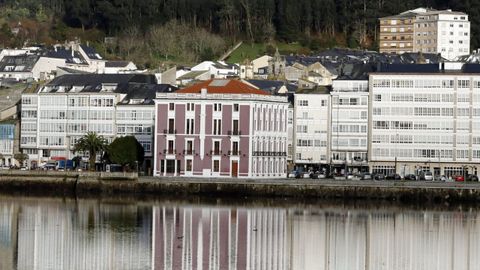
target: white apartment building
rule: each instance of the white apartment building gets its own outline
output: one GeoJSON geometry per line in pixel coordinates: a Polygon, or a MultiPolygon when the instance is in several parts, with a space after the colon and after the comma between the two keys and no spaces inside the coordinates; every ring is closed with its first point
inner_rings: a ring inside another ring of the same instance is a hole
{"type": "Polygon", "coordinates": [[[470,23],[467,14],[450,10],[442,10],[440,11],[429,11],[417,14],[414,26],[414,51],[417,52],[419,51],[427,53],[440,53],[442,57],[451,60],[453,60],[460,56],[470,54],[470,23]]]}
{"type": "Polygon", "coordinates": [[[332,169],[337,173],[354,172],[359,172],[368,171],[367,140],[368,142],[368,80],[341,80],[333,80],[333,90],[331,93],[332,98],[331,113],[331,157],[332,169]]]}
{"type": "Polygon", "coordinates": [[[330,124],[330,91],[326,87],[322,87],[317,90],[298,90],[294,97],[294,157],[294,163],[299,167],[303,167],[303,169],[327,169],[330,162],[329,140],[330,124]]]}
{"type": "Polygon", "coordinates": [[[436,175],[461,175],[465,173],[477,174],[480,164],[480,86],[480,75],[478,65],[473,69],[465,65],[462,71],[434,73],[371,73],[369,82],[370,96],[369,117],[370,121],[369,130],[369,160],[372,171],[388,174],[395,172],[404,175],[421,171],[430,171],[436,175]]]}
{"type": "Polygon", "coordinates": [[[20,144],[24,153],[29,154],[30,165],[35,166],[52,159],[70,159],[74,157],[73,148],[78,139],[90,131],[95,132],[99,135],[104,136],[110,143],[117,136],[124,136],[131,135],[135,136],[145,149],[146,168],[152,168],[151,158],[153,146],[154,112],[154,100],[156,92],[169,91],[174,91],[174,86],[151,84],[154,80],[153,75],[113,74],[74,74],[61,76],[31,93],[22,94],[21,131],[21,139],[20,144]]]}

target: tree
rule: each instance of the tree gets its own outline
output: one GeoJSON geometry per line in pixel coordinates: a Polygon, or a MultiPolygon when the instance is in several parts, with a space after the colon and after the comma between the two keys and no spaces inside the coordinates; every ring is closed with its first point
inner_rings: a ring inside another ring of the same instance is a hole
{"type": "Polygon", "coordinates": [[[23,153],[17,153],[15,154],[14,155],[14,159],[18,161],[20,165],[21,168],[23,166],[25,161],[28,160],[29,156],[27,154],[23,153]]]}
{"type": "Polygon", "coordinates": [[[79,139],[75,145],[74,151],[89,152],[89,168],[91,171],[95,171],[95,164],[97,152],[104,151],[106,148],[107,143],[106,139],[102,136],[97,135],[97,133],[93,132],[89,132],[79,139]]]}
{"type": "Polygon", "coordinates": [[[134,136],[128,136],[124,137],[119,137],[114,140],[108,147],[108,156],[110,160],[114,163],[122,165],[125,170],[127,165],[130,169],[138,166],[138,164],[142,164],[144,160],[144,149],[142,145],[138,142],[134,136]]]}

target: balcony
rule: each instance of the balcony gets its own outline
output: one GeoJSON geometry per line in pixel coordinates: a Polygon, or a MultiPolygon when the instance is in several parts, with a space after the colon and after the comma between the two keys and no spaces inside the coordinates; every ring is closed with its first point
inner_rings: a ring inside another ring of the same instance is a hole
{"type": "Polygon", "coordinates": [[[241,131],[237,130],[232,130],[234,131],[227,131],[227,135],[232,136],[232,135],[235,136],[239,136],[241,135],[241,131]]]}
{"type": "Polygon", "coordinates": [[[166,134],[176,134],[177,132],[177,130],[175,129],[164,129],[163,133],[166,134]]]}
{"type": "Polygon", "coordinates": [[[175,149],[165,149],[163,153],[166,154],[171,154],[169,155],[173,154],[177,154],[176,153],[175,149]]]}
{"type": "Polygon", "coordinates": [[[186,155],[194,155],[195,153],[195,151],[193,150],[183,150],[183,154],[186,155]]]}
{"type": "Polygon", "coordinates": [[[228,151],[228,155],[231,156],[240,156],[241,155],[241,151],[235,150],[237,151],[228,151]]]}
{"type": "Polygon", "coordinates": [[[211,153],[209,154],[214,155],[221,155],[222,153],[222,151],[220,150],[214,150],[209,152],[211,153]]]}

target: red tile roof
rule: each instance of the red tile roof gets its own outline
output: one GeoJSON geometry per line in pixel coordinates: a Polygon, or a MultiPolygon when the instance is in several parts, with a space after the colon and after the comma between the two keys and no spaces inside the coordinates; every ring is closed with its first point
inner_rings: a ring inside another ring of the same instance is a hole
{"type": "Polygon", "coordinates": [[[271,94],[267,92],[259,89],[251,85],[238,80],[218,79],[214,79],[203,82],[175,91],[178,93],[201,93],[201,89],[207,88],[207,94],[248,94],[267,95],[271,94]]]}

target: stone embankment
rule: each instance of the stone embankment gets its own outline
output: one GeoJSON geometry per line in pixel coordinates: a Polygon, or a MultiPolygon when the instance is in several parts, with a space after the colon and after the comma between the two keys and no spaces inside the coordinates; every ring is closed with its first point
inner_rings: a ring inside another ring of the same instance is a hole
{"type": "Polygon", "coordinates": [[[480,202],[480,183],[433,182],[417,181],[371,181],[319,179],[218,179],[192,178],[169,178],[137,177],[137,173],[100,173],[86,172],[0,171],[0,193],[14,193],[71,196],[99,196],[122,195],[145,196],[181,196],[198,195],[239,198],[250,197],[285,197],[307,199],[331,199],[386,200],[416,203],[427,202],[431,203],[446,202],[480,202]]]}

